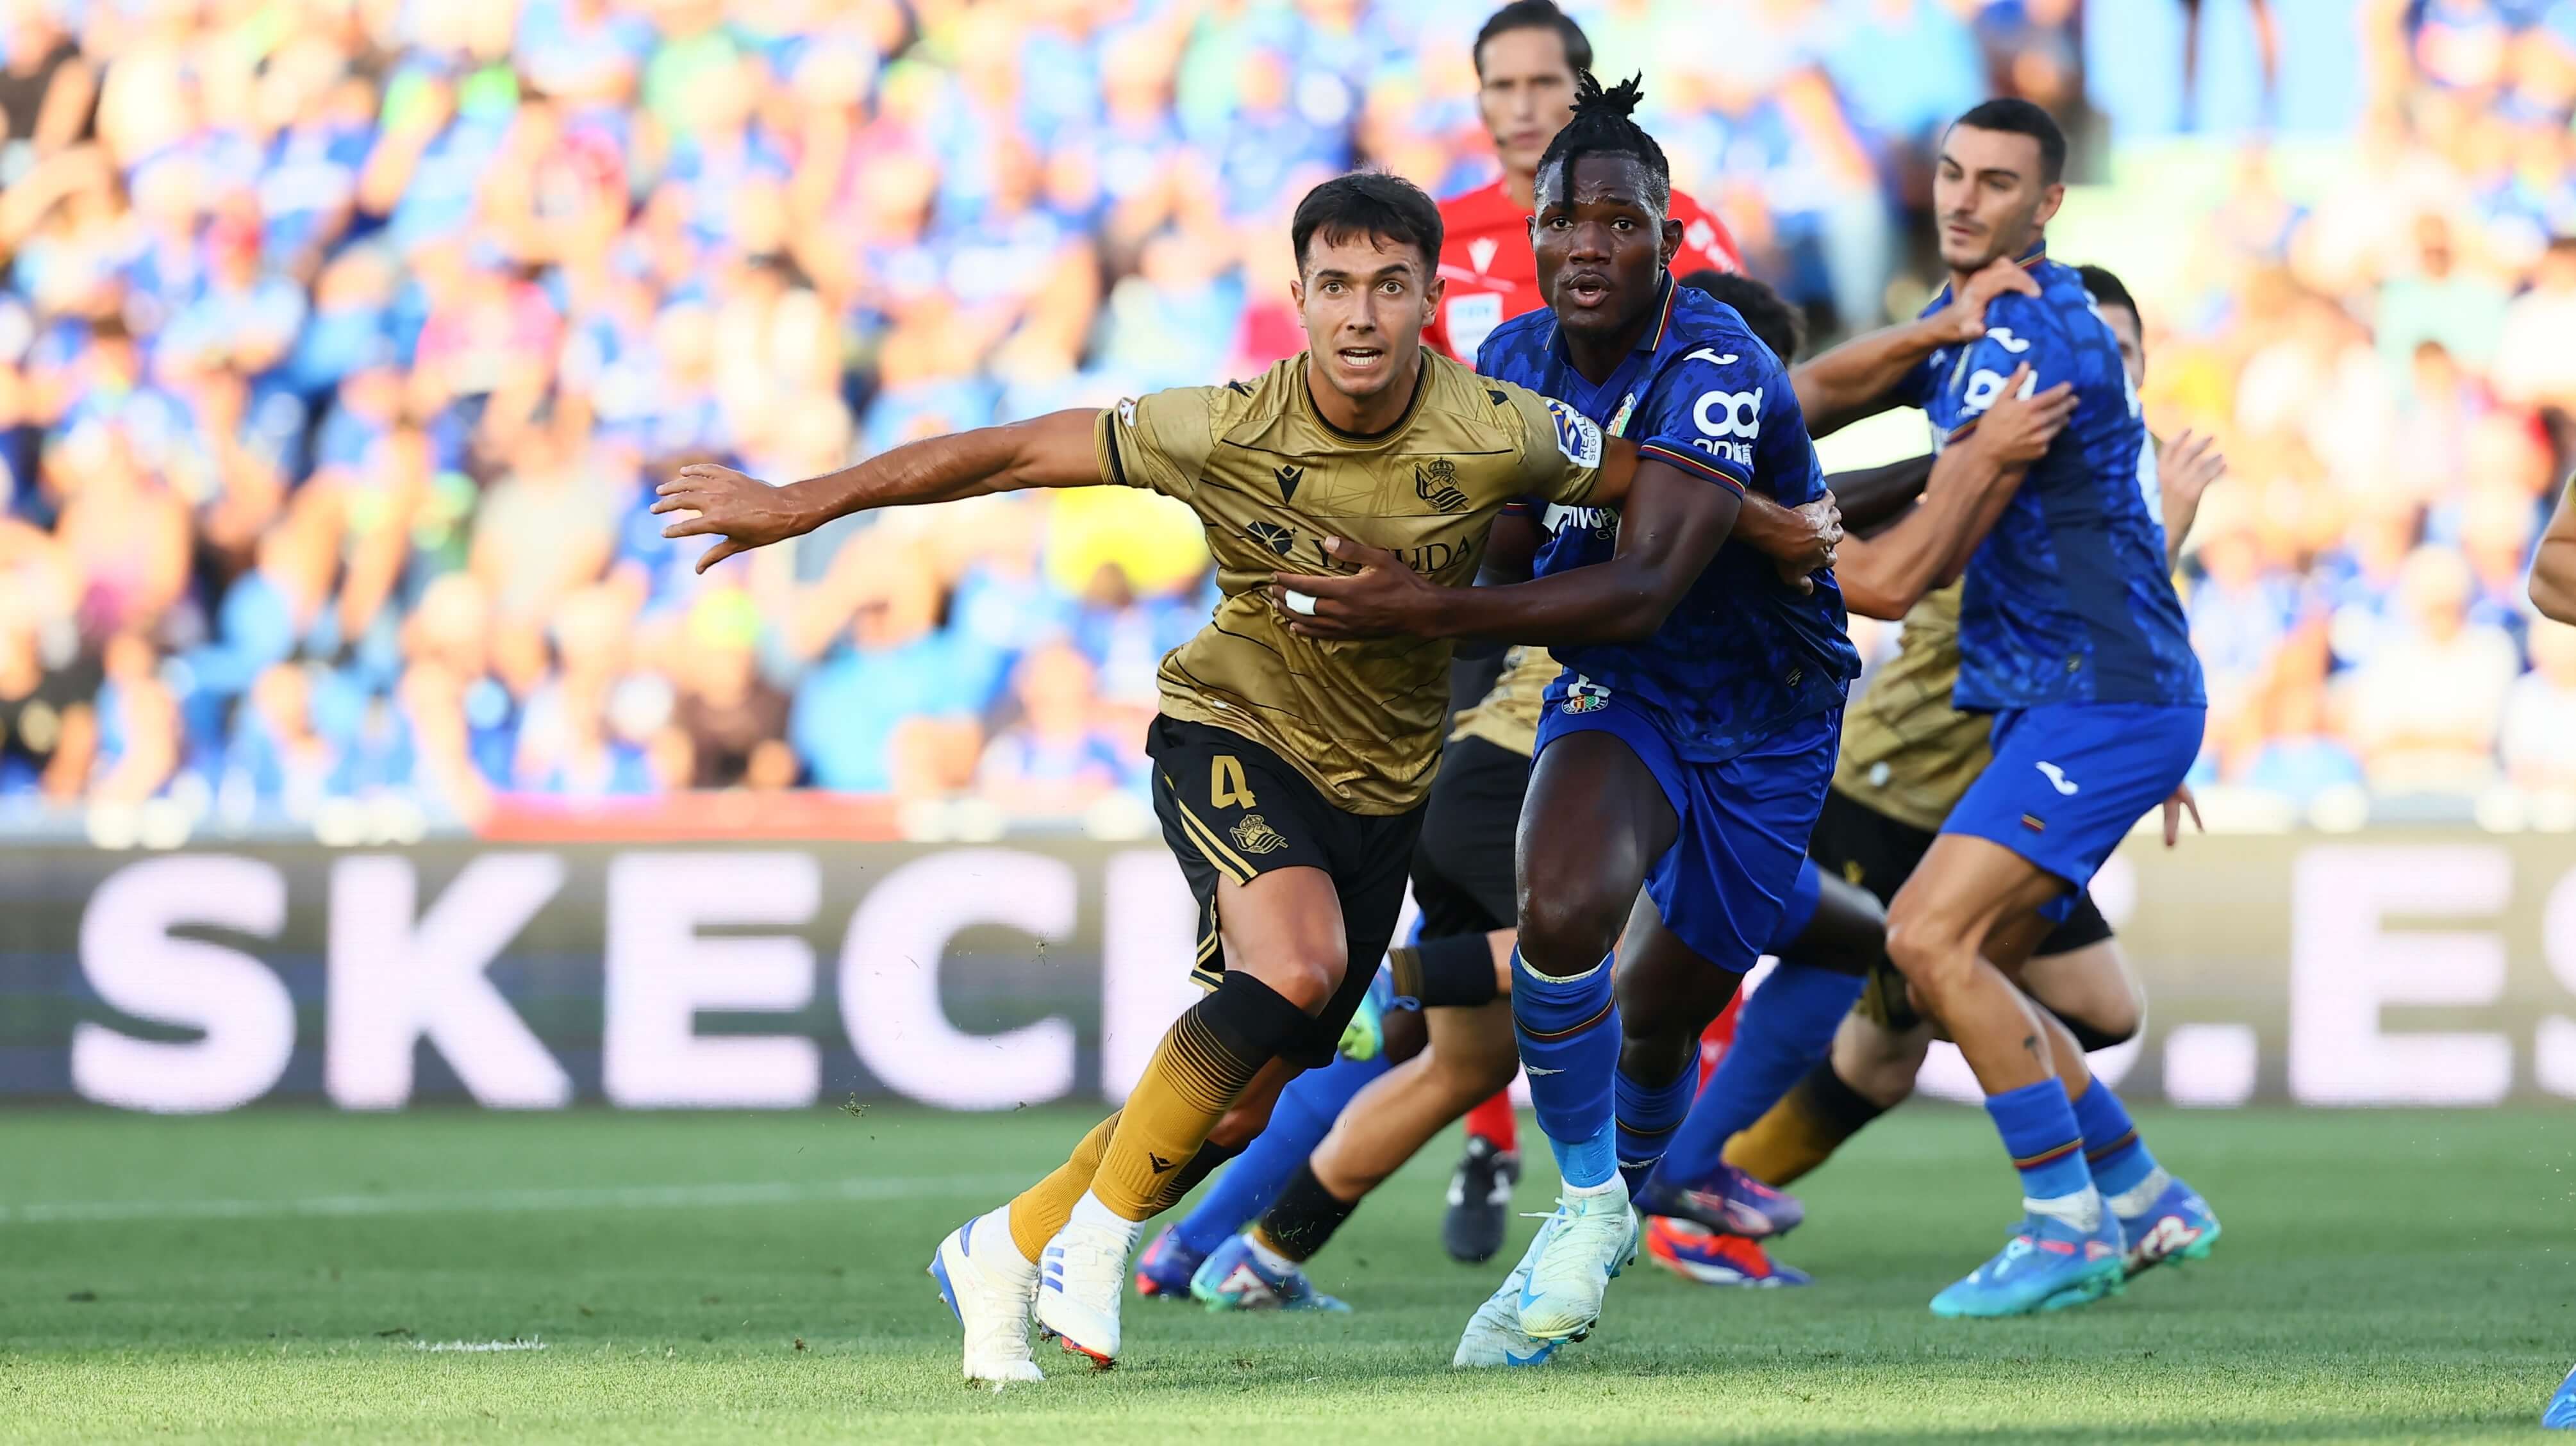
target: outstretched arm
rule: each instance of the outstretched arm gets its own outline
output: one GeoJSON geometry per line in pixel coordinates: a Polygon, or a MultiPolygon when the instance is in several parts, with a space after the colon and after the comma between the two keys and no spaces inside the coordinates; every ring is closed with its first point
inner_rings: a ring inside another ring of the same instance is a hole
{"type": "Polygon", "coordinates": [[[2576,623],[2576,485],[2564,495],[2542,538],[2533,567],[2530,585],[2531,599],[2542,614],[2560,622],[2576,623]]]}
{"type": "Polygon", "coordinates": [[[1640,460],[1624,505],[1616,552],[1610,560],[1518,584],[1467,588],[1443,587],[1416,574],[1392,553],[1340,539],[1327,540],[1328,552],[1359,570],[1347,576],[1279,576],[1272,594],[1300,634],[1324,638],[1354,638],[1398,634],[1453,638],[1488,638],[1549,647],[1640,639],[1655,632],[1726,540],[1738,517],[1740,494],[1656,460],[1640,460]]]}
{"type": "Polygon", "coordinates": [[[2018,394],[2029,370],[2025,365],[2008,379],[2001,399],[1983,415],[1976,429],[1944,449],[1935,463],[1920,504],[1888,530],[1874,537],[1846,539],[1836,574],[1849,610],[1886,621],[1901,618],[1924,593],[1956,576],[1966,558],[1992,526],[2028,468],[2041,457],[2071,415],[2077,399],[2066,383],[2025,399],[2018,394]]]}
{"type": "Polygon", "coordinates": [[[1985,335],[1985,309],[1993,297],[2010,291],[2037,297],[2039,286],[2014,259],[2000,258],[1975,274],[1949,306],[1931,316],[1864,334],[1792,368],[1791,377],[1810,435],[1819,438],[1900,403],[1896,390],[1909,372],[1942,346],[1972,342],[1985,335]]]}
{"type": "Polygon", "coordinates": [[[804,534],[841,516],[883,507],[941,502],[1030,488],[1087,486],[1103,482],[1093,440],[1099,411],[1082,408],[910,443],[845,469],[784,486],[771,486],[732,469],[710,464],[692,464],[658,487],[653,513],[688,513],[664,528],[664,537],[711,536],[723,538],[698,561],[699,573],[731,555],[804,534]]]}

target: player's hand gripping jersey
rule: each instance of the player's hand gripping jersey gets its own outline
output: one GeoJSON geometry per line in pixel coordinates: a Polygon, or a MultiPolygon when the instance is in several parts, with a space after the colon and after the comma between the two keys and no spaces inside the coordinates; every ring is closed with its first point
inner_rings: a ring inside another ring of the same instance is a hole
{"type": "MultiPolygon", "coordinates": [[[[1654,635],[1636,642],[1558,648],[1555,657],[1571,672],[1549,690],[1550,705],[1580,711],[1606,691],[1655,716],[1683,759],[1711,763],[1735,757],[1796,721],[1840,706],[1860,663],[1848,638],[1841,593],[1828,575],[1817,575],[1813,592],[1803,596],[1781,581],[1770,557],[1730,539],[1654,635]]],[[[1786,370],[1729,306],[1666,280],[1659,321],[1613,376],[1596,388],[1567,363],[1552,312],[1538,311],[1507,321],[1485,342],[1478,369],[1610,418],[1608,431],[1634,439],[1641,457],[1740,493],[1756,488],[1791,508],[1823,496],[1822,477],[1786,370]]],[[[1547,509],[1549,538],[1535,564],[1540,576],[1608,560],[1616,552],[1616,509],[1559,505],[1547,509]]]]}
{"type": "Polygon", "coordinates": [[[1302,352],[1253,380],[1156,392],[1103,413],[1097,432],[1103,476],[1173,496],[1193,508],[1205,525],[1224,597],[1206,628],[1163,660],[1158,679],[1163,714],[1241,733],[1283,756],[1339,806],[1359,814],[1400,814],[1422,801],[1436,768],[1448,691],[1449,643],[1408,637],[1347,641],[1313,640],[1293,634],[1267,597],[1265,586],[1284,565],[1344,572],[1321,548],[1335,535],[1394,552],[1419,574],[1455,586],[1472,582],[1492,519],[1510,500],[1531,495],[1562,505],[1583,504],[1597,483],[1602,447],[1599,428],[1563,406],[1425,351],[1423,376],[1404,419],[1381,435],[1362,437],[1335,430],[1313,408],[1302,352]]]}
{"type": "MultiPolygon", "coordinates": [[[[2037,299],[2008,293],[1987,304],[1987,335],[1970,345],[1942,347],[1911,375],[1900,394],[1930,415],[1936,449],[1972,429],[2019,364],[2031,367],[2027,391],[2073,381],[2081,399],[2065,430],[2025,478],[1967,567],[1959,630],[1961,667],[1954,698],[1962,710],[1993,711],[2059,703],[2134,703],[2192,707],[2205,703],[2202,676],[2167,568],[2164,533],[2148,499],[2155,494],[2152,458],[2136,395],[2121,364],[2116,341],[2073,269],[2049,261],[2037,247],[2024,260],[2043,290],[2037,299]]],[[[1949,303],[1946,287],[1925,309],[1926,316],[1949,303]]]]}

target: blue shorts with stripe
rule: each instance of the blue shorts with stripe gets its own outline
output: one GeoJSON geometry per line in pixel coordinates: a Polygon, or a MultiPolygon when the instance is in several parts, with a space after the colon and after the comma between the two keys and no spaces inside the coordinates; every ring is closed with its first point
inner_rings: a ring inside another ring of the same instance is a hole
{"type": "Polygon", "coordinates": [[[1840,708],[1814,713],[1735,757],[1714,764],[1684,761],[1654,716],[1612,691],[1582,695],[1580,712],[1556,703],[1542,715],[1537,734],[1537,758],[1555,741],[1580,732],[1608,732],[1626,744],[1656,779],[1677,819],[1675,841],[1651,863],[1644,885],[1666,928],[1710,963],[1733,972],[1748,972],[1761,955],[1787,943],[1783,926],[1794,936],[1814,910],[1814,879],[1804,853],[1830,783],[1840,738],[1840,708]]]}
{"type": "Polygon", "coordinates": [[[1992,760],[1953,809],[1940,831],[1993,841],[2070,886],[2040,912],[2064,923],[2090,880],[2140,818],[2166,800],[2182,782],[2204,741],[2205,708],[2146,703],[2067,703],[1996,712],[1991,731],[1992,760]]]}

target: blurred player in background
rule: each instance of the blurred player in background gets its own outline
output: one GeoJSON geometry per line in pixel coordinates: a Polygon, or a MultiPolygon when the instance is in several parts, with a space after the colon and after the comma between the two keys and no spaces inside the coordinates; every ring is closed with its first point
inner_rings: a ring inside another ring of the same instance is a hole
{"type": "MultiPolygon", "coordinates": [[[[1592,48],[1585,31],[1550,0],[1516,0],[1490,15],[1474,41],[1479,111],[1504,174],[1491,185],[1442,202],[1444,292],[1429,337],[1431,344],[1458,360],[1472,361],[1486,336],[1504,321],[1549,304],[1541,291],[1530,236],[1535,172],[1548,147],[1571,116],[1578,74],[1591,68],[1592,48]]],[[[1486,698],[1461,728],[1492,748],[1466,743],[1453,749],[1447,768],[1476,774],[1451,786],[1457,797],[1483,800],[1482,816],[1517,818],[1519,797],[1527,785],[1527,753],[1519,715],[1535,716],[1537,697],[1558,671],[1543,648],[1513,649],[1510,678],[1497,681],[1489,663],[1461,661],[1462,698],[1486,698]]],[[[1519,1165],[1515,1110],[1499,1087],[1467,1115],[1468,1143],[1449,1186],[1442,1244],[1454,1259],[1479,1263],[1500,1249],[1519,1165]]],[[[1509,827],[1499,843],[1447,836],[1435,826],[1425,846],[1445,856],[1425,864],[1453,885],[1454,908],[1426,918],[1423,946],[1438,969],[1445,948],[1464,960],[1468,946],[1441,939],[1510,929],[1511,911],[1479,907],[1477,900],[1509,899],[1509,827]],[[1500,879],[1489,890],[1479,875],[1500,879]]],[[[1675,276],[1742,270],[1739,252],[1728,228],[1685,193],[1674,192],[1669,203],[1682,240],[1669,268],[1675,276]]],[[[1721,1035],[1733,1023],[1730,1013],[1711,1027],[1721,1035]]],[[[1464,809],[1457,816],[1462,829],[1471,825],[1464,809]]]]}

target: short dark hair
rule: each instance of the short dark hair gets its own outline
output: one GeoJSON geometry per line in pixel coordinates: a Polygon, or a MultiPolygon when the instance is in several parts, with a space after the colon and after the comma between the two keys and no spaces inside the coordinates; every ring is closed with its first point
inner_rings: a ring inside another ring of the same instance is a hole
{"type": "Polygon", "coordinates": [[[2068,146],[2062,129],[2046,110],[2031,101],[2015,97],[2003,97],[1982,102],[1957,118],[1952,127],[1964,126],[1992,131],[2022,134],[2034,139],[2040,151],[2042,184],[2058,184],[2063,178],[2068,146]]]}
{"type": "Polygon", "coordinates": [[[1552,138],[1534,173],[1543,178],[1554,168],[1565,167],[1565,182],[1570,186],[1572,164],[1584,154],[1622,155],[1635,159],[1646,174],[1648,206],[1659,216],[1670,215],[1670,166],[1659,144],[1630,118],[1642,100],[1641,77],[1633,77],[1606,91],[1589,69],[1579,72],[1572,119],[1552,138]]]}
{"type": "Polygon", "coordinates": [[[1792,362],[1804,346],[1804,324],[1796,309],[1768,284],[1749,275],[1703,269],[1680,279],[1679,285],[1705,293],[1736,310],[1756,337],[1784,364],[1792,362]]]}
{"type": "Polygon", "coordinates": [[[1338,176],[1315,187],[1300,201],[1292,220],[1292,246],[1301,275],[1311,240],[1320,233],[1330,245],[1358,236],[1415,247],[1422,255],[1426,278],[1437,267],[1445,232],[1436,203],[1420,188],[1404,178],[1381,172],[1365,171],[1338,176]]]}
{"type": "Polygon", "coordinates": [[[2087,264],[2076,267],[2081,283],[2098,306],[2118,306],[2126,309],[2143,320],[2142,313],[2132,295],[2115,274],[2098,265],[2087,264]]]}
{"type": "Polygon", "coordinates": [[[1472,56],[1480,81],[1483,76],[1482,52],[1489,41],[1502,34],[1521,30],[1542,29],[1554,31],[1560,38],[1569,67],[1578,74],[1592,67],[1593,53],[1587,35],[1573,18],[1564,13],[1552,0],[1513,0],[1491,15],[1476,35],[1472,56]]]}

